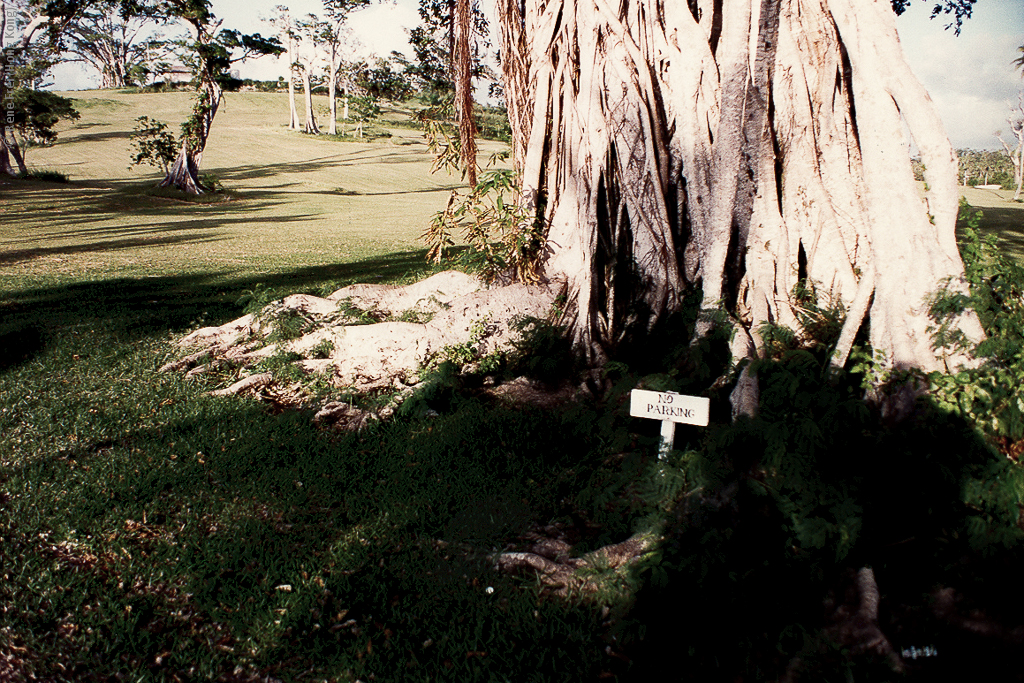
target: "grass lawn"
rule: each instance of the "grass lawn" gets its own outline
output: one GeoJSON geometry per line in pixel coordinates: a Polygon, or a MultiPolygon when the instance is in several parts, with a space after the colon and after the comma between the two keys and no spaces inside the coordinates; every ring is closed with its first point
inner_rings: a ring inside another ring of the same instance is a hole
{"type": "MultiPolygon", "coordinates": [[[[308,410],[274,414],[258,401],[210,398],[205,383],[155,371],[174,352],[170,341],[200,324],[219,324],[240,315],[245,297],[256,290],[325,292],[350,282],[402,281],[428,272],[417,237],[454,185],[452,178],[430,175],[427,147],[415,130],[396,128],[391,139],[368,143],[327,142],[284,130],[268,111],[287,111],[283,95],[228,93],[203,163],[230,190],[223,202],[195,203],[146,195],[157,174],[126,170],[128,134],[139,114],[176,122],[184,116],[188,94],[74,93],[83,118],[63,131],[58,145],[28,152],[30,166],[67,172],[71,185],[0,179],[0,629],[0,680],[310,680],[569,680],[594,677],[622,663],[611,656],[599,604],[541,598],[532,581],[496,574],[489,556],[532,525],[579,515],[570,497],[602,466],[593,457],[602,433],[586,409],[569,415],[501,410],[473,401],[428,420],[400,419],[347,436],[314,429],[308,410]]],[[[605,502],[593,502],[593,514],[610,522],[592,541],[625,538],[630,521],[605,502]]],[[[615,467],[599,475],[607,487],[620,486],[615,467]]]]}
{"type": "MultiPolygon", "coordinates": [[[[434,213],[443,208],[458,178],[429,174],[431,157],[419,131],[394,127],[392,137],[369,143],[322,141],[287,129],[278,122],[287,112],[287,95],[270,93],[228,93],[217,117],[201,169],[218,177],[229,192],[222,202],[197,204],[142,194],[162,176],[149,166],[127,170],[129,137],[137,116],[148,115],[176,125],[188,112],[190,93],[127,94],[108,91],[71,92],[83,117],[65,128],[55,146],[28,150],[29,167],[62,171],[74,182],[69,186],[1,181],[0,221],[7,228],[0,233],[0,276],[8,284],[57,274],[70,277],[148,276],[163,272],[243,273],[250,275],[349,262],[368,257],[420,249],[418,238],[434,213]]],[[[483,142],[481,158],[502,147],[497,143],[483,142]]]]}

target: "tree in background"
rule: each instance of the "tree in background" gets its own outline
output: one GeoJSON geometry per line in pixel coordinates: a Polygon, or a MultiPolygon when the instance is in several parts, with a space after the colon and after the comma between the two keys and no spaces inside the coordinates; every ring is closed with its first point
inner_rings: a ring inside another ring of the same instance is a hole
{"type": "Polygon", "coordinates": [[[7,117],[7,125],[21,138],[20,145],[14,148],[20,150],[16,158],[22,175],[28,172],[24,160],[24,154],[29,147],[53,144],[57,137],[54,127],[60,120],[78,120],[80,116],[71,99],[50,92],[28,88],[20,88],[12,92],[10,101],[13,105],[13,116],[7,117]]]}
{"type": "Polygon", "coordinates": [[[372,64],[362,61],[353,66],[354,84],[367,94],[375,98],[396,101],[403,101],[413,93],[413,87],[402,70],[394,68],[399,62],[393,58],[373,57],[372,64]]]}
{"type": "MultiPolygon", "coordinates": [[[[811,287],[845,313],[831,363],[843,367],[857,334],[864,334],[889,368],[937,369],[964,361],[962,356],[941,357],[932,346],[926,298],[945,281],[962,282],[963,267],[953,232],[958,209],[956,160],[933,103],[908,66],[896,33],[894,6],[884,0],[694,0],[684,3],[499,0],[505,90],[512,130],[513,157],[528,214],[548,228],[543,274],[566,288],[565,319],[577,348],[595,364],[638,342],[681,307],[684,295],[698,290],[705,310],[721,310],[732,330],[733,359],[755,358],[765,345],[759,330],[767,323],[799,329],[799,290],[811,287]],[[909,159],[910,138],[920,151],[928,188],[923,202],[909,159]]],[[[752,414],[757,406],[757,382],[743,372],[732,396],[735,414],[752,414]]],[[[958,323],[969,339],[983,334],[976,318],[965,315],[958,323]]],[[[970,3],[942,2],[960,20],[969,13],[970,3]]],[[[716,324],[708,318],[697,327],[700,336],[716,324]]]]}
{"type": "Polygon", "coordinates": [[[959,176],[963,186],[994,183],[1009,184],[1012,178],[1013,167],[1008,156],[1003,151],[960,149],[955,151],[958,159],[959,176]]]}
{"type": "Polygon", "coordinates": [[[312,78],[318,62],[318,55],[321,44],[320,22],[316,15],[310,14],[303,20],[296,20],[295,25],[296,34],[299,38],[295,48],[293,67],[298,74],[303,85],[305,108],[305,123],[303,129],[307,134],[319,134],[320,130],[317,123],[312,101],[312,78]]]}
{"type": "Polygon", "coordinates": [[[329,134],[333,135],[337,134],[337,91],[339,72],[347,54],[352,51],[345,46],[351,46],[354,40],[346,26],[347,21],[350,14],[369,5],[371,0],[323,0],[327,19],[319,23],[316,30],[319,42],[324,46],[328,68],[328,76],[327,80],[329,107],[329,134]]]}
{"type": "Polygon", "coordinates": [[[299,124],[297,109],[295,102],[295,50],[298,37],[293,23],[291,19],[289,7],[279,5],[274,8],[275,14],[264,20],[271,24],[277,31],[278,37],[285,47],[285,52],[288,63],[288,76],[287,80],[289,100],[289,130],[298,130],[299,124]]]}
{"type": "Polygon", "coordinates": [[[79,61],[88,64],[101,74],[101,88],[120,88],[129,85],[143,85],[154,61],[160,58],[163,42],[158,35],[153,35],[151,30],[157,21],[149,12],[123,17],[120,12],[119,4],[113,0],[105,0],[88,8],[65,32],[67,45],[62,54],[62,61],[79,61]]]}
{"type": "Polygon", "coordinates": [[[193,36],[179,42],[182,59],[192,70],[196,94],[191,116],[183,125],[178,156],[161,183],[161,187],[173,186],[188,194],[200,194],[205,190],[199,180],[198,171],[215,116],[222,101],[224,84],[232,80],[229,71],[230,65],[255,56],[278,55],[285,50],[276,38],[264,38],[258,34],[244,35],[232,30],[220,28],[222,22],[213,15],[209,0],[169,0],[165,6],[167,15],[179,19],[190,27],[193,36]]]}
{"type": "Polygon", "coordinates": [[[0,116],[0,173],[11,175],[27,173],[21,145],[14,131],[23,129],[34,116],[27,112],[18,113],[15,108],[20,104],[28,107],[30,100],[37,105],[42,101],[19,91],[26,88],[34,90],[42,76],[52,63],[53,55],[59,45],[62,32],[79,14],[81,7],[74,2],[35,3],[30,0],[2,0],[0,6],[0,100],[4,110],[0,116]]]}
{"type": "Polygon", "coordinates": [[[1006,118],[1015,142],[1013,146],[1004,141],[1000,132],[996,134],[1001,143],[1013,166],[1013,178],[1015,185],[1014,201],[1018,201],[1021,197],[1022,183],[1024,176],[1024,91],[1019,91],[1017,104],[1011,108],[1011,114],[1006,118]]]}
{"type": "Polygon", "coordinates": [[[483,56],[490,47],[488,22],[478,3],[473,0],[465,2],[469,15],[469,32],[464,30],[466,18],[458,19],[458,8],[465,0],[420,0],[419,11],[421,24],[409,31],[409,40],[413,53],[413,61],[405,63],[407,73],[420,92],[434,105],[452,96],[455,90],[455,62],[458,31],[466,32],[470,44],[471,74],[474,79],[494,77],[483,61],[483,56]]]}

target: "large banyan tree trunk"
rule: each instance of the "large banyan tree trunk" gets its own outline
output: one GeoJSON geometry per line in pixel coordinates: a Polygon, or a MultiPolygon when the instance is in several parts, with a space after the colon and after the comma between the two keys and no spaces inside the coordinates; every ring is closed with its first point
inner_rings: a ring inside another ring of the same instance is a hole
{"type": "MultiPolygon", "coordinates": [[[[678,308],[685,291],[700,287],[705,308],[726,307],[737,325],[735,351],[752,355],[762,345],[757,330],[765,322],[797,326],[793,288],[802,278],[848,311],[834,361],[842,365],[857,332],[868,324],[873,348],[884,351],[893,367],[939,368],[943,361],[932,348],[925,298],[948,278],[957,281],[964,271],[954,239],[957,161],[929,97],[908,68],[896,33],[894,13],[887,0],[500,0],[506,96],[513,133],[514,160],[522,178],[525,200],[548,225],[547,277],[566,281],[571,325],[576,343],[598,361],[678,308]],[[927,191],[922,193],[911,170],[910,139],[917,147],[926,170],[927,191]]],[[[961,321],[968,337],[981,337],[974,318],[961,321]]]]}

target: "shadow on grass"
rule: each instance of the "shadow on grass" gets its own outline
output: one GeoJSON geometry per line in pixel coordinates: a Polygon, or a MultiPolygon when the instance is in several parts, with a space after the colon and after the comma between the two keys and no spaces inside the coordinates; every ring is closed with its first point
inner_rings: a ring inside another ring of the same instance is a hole
{"type": "MultiPolygon", "coordinates": [[[[382,153],[371,153],[361,149],[309,159],[272,163],[247,165],[208,169],[222,180],[237,182],[258,178],[268,178],[283,174],[303,174],[320,173],[333,168],[341,168],[356,166],[372,168],[373,164],[416,164],[428,168],[431,160],[425,148],[420,152],[398,149],[394,151],[382,153]]],[[[452,189],[460,185],[456,183],[442,183],[436,187],[413,190],[387,192],[383,194],[402,194],[408,192],[429,192],[452,189]]]]}
{"type": "MultiPolygon", "coordinates": [[[[224,239],[215,235],[196,235],[156,237],[140,237],[99,241],[72,245],[11,250],[0,252],[0,266],[7,266],[21,262],[49,256],[102,252],[111,252],[142,247],[162,246],[180,244],[197,244],[215,242],[224,239]]],[[[196,227],[190,224],[174,228],[181,230],[196,227]]],[[[151,230],[144,230],[140,232],[151,232],[151,230]]]]}
{"type": "Polygon", "coordinates": [[[333,288],[360,282],[388,282],[426,273],[428,268],[423,250],[395,253],[353,262],[298,268],[274,274],[238,275],[228,271],[144,278],[119,278],[21,290],[0,292],[0,369],[20,364],[36,356],[57,336],[67,334],[68,330],[98,326],[131,339],[168,331],[179,331],[203,321],[209,325],[220,324],[242,315],[241,295],[258,287],[285,295],[294,292],[325,294],[323,287],[333,288]]]}
{"type": "MultiPolygon", "coordinates": [[[[228,238],[233,231],[244,230],[253,220],[253,215],[268,211],[283,202],[275,200],[273,192],[256,192],[234,195],[228,200],[204,203],[146,194],[146,189],[134,184],[120,191],[85,191],[71,187],[55,199],[51,188],[33,187],[31,183],[19,182],[9,186],[12,207],[4,216],[9,225],[35,225],[22,234],[15,228],[6,229],[3,235],[6,248],[0,252],[0,267],[27,261],[40,257],[116,251],[139,247],[210,242],[228,238]],[[70,244],[51,244],[58,241],[76,241],[70,244]],[[41,242],[49,242],[47,246],[35,247],[41,242]]],[[[273,217],[277,224],[301,223],[311,218],[307,213],[273,217]]]]}
{"type": "MultiPolygon", "coordinates": [[[[85,133],[75,134],[70,135],[66,138],[58,138],[55,144],[67,144],[81,142],[101,142],[109,140],[122,139],[129,139],[134,133],[130,131],[114,131],[91,133],[85,133]]],[[[76,128],[81,128],[84,126],[77,126],[76,128]]],[[[109,124],[98,124],[101,125],[111,125],[109,124]]]]}
{"type": "MultiPolygon", "coordinates": [[[[354,435],[328,435],[313,428],[306,412],[274,416],[253,401],[206,398],[178,378],[146,378],[137,366],[124,394],[108,405],[104,398],[81,395],[65,398],[61,412],[84,414],[67,449],[40,449],[37,457],[0,472],[0,558],[17,577],[0,585],[0,599],[13,607],[0,615],[0,623],[27,654],[18,660],[41,680],[115,680],[119,672],[134,671],[138,680],[192,679],[255,680],[275,676],[287,681],[313,670],[335,680],[401,680],[403,673],[418,680],[586,680],[596,678],[605,658],[596,609],[542,601],[515,579],[494,573],[488,557],[498,543],[523,531],[530,522],[549,518],[554,491],[536,482],[586,459],[592,436],[559,415],[491,410],[473,402],[427,423],[397,420],[354,435]],[[64,612],[74,614],[70,631],[64,612]]],[[[78,375],[102,372],[103,367],[86,359],[78,375]]]]}

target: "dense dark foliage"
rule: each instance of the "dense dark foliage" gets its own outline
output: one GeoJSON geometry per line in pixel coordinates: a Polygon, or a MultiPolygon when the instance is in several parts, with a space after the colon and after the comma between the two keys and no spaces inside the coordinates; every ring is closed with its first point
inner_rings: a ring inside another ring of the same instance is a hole
{"type": "Polygon", "coordinates": [[[792,680],[892,680],[900,677],[885,658],[852,650],[837,635],[842,611],[858,604],[851,578],[858,567],[872,567],[881,593],[880,627],[904,661],[906,677],[933,681],[939,673],[966,676],[998,671],[1002,680],[1020,678],[1010,672],[1021,641],[1023,598],[1012,570],[1022,562],[1024,472],[1005,442],[1019,443],[1021,394],[1020,374],[1024,269],[968,229],[963,246],[971,294],[936,296],[938,343],[967,343],[943,338],[942,321],[972,306],[979,314],[990,337],[974,349],[982,366],[953,375],[932,375],[932,392],[921,397],[912,416],[897,423],[883,416],[879,403],[899,385],[924,382],[925,377],[875,375],[871,352],[862,349],[842,374],[828,371],[837,312],[808,302],[802,331],[768,330],[770,356],[754,364],[761,391],[760,411],[755,419],[714,425],[666,463],[660,495],[676,491],[665,518],[666,541],[631,618],[649,627],[634,649],[639,681],[664,667],[668,656],[680,680],[764,680],[787,675],[792,680]],[[866,380],[883,383],[873,400],[865,400],[866,380]],[[657,628],[668,608],[675,615],[671,628],[657,628]]]}

